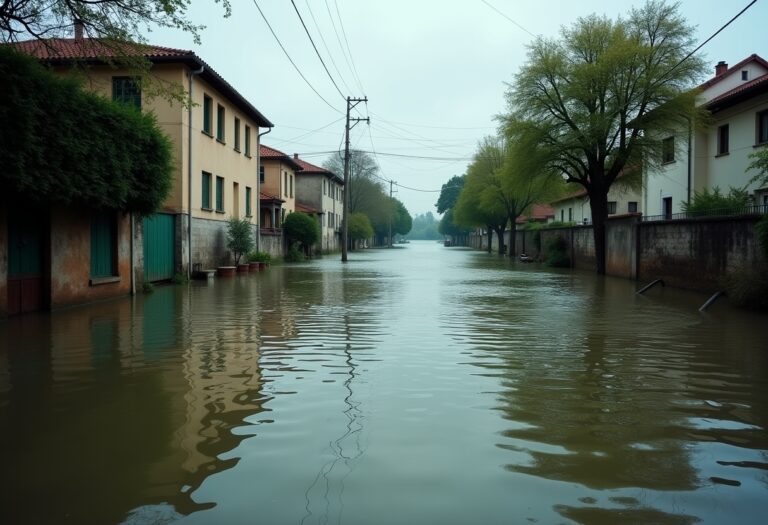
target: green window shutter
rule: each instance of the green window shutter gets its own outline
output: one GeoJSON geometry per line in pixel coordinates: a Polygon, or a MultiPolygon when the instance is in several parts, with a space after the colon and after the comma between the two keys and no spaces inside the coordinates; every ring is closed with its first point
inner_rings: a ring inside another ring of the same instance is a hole
{"type": "Polygon", "coordinates": [[[217,107],[217,136],[216,138],[220,141],[224,142],[225,138],[225,108],[219,104],[217,107]]]}
{"type": "Polygon", "coordinates": [[[240,119],[235,117],[234,122],[234,148],[236,151],[240,151],[240,119]]]}
{"type": "Polygon", "coordinates": [[[246,216],[250,217],[252,214],[252,207],[251,203],[252,195],[252,191],[250,187],[246,187],[246,216]]]}
{"type": "Polygon", "coordinates": [[[211,209],[211,174],[206,172],[202,172],[202,202],[201,207],[205,209],[211,209]]]}
{"type": "Polygon", "coordinates": [[[245,154],[250,157],[251,153],[250,136],[251,130],[250,126],[246,125],[245,128],[245,154]]]}
{"type": "Polygon", "coordinates": [[[225,180],[221,177],[216,176],[216,211],[224,211],[223,202],[224,181],[225,180]]]}
{"type": "Polygon", "coordinates": [[[206,95],[204,96],[203,113],[203,131],[210,135],[211,133],[212,102],[212,99],[206,95]]]}
{"type": "Polygon", "coordinates": [[[116,224],[114,212],[94,212],[91,221],[91,277],[106,277],[116,275],[116,224]]]}

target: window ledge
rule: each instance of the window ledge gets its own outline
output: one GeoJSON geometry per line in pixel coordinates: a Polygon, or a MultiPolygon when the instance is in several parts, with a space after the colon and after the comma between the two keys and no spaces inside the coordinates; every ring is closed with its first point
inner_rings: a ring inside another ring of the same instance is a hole
{"type": "Polygon", "coordinates": [[[210,212],[214,210],[211,208],[201,207],[201,210],[203,211],[210,212]]]}
{"type": "Polygon", "coordinates": [[[217,137],[216,140],[219,143],[223,145],[226,145],[226,141],[221,139],[217,137]]]}
{"type": "Polygon", "coordinates": [[[216,210],[214,211],[218,214],[224,214],[227,213],[223,210],[216,210]]]}
{"type": "Polygon", "coordinates": [[[244,216],[246,217],[244,218],[249,218],[249,219],[253,217],[254,216],[249,214],[244,216]]]}
{"type": "Polygon", "coordinates": [[[765,142],[753,144],[753,148],[757,148],[766,147],[768,146],[768,141],[765,142]]]}
{"type": "Polygon", "coordinates": [[[121,276],[109,276],[107,277],[97,277],[89,279],[89,286],[96,286],[114,283],[121,282],[121,276]]]}
{"type": "Polygon", "coordinates": [[[205,130],[201,130],[201,133],[206,136],[210,138],[213,138],[213,135],[209,132],[205,130]]]}
{"type": "Polygon", "coordinates": [[[252,155],[248,153],[245,153],[245,157],[250,158],[248,159],[252,158],[252,155]]]}
{"type": "Polygon", "coordinates": [[[233,148],[234,151],[238,153],[241,153],[241,150],[238,148],[233,148]]]}
{"type": "Polygon", "coordinates": [[[661,165],[664,166],[666,166],[677,163],[676,162],[676,160],[672,159],[674,160],[667,161],[663,161],[661,165]]]}
{"type": "Polygon", "coordinates": [[[724,152],[715,155],[715,158],[724,157],[729,155],[729,152],[724,152]]]}

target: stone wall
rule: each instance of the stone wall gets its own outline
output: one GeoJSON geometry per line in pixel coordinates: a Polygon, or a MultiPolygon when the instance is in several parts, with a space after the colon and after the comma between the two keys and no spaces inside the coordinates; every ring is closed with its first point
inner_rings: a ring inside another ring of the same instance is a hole
{"type": "Polygon", "coordinates": [[[269,253],[272,258],[282,258],[285,252],[283,238],[282,234],[262,231],[261,236],[261,251],[269,253]]]}

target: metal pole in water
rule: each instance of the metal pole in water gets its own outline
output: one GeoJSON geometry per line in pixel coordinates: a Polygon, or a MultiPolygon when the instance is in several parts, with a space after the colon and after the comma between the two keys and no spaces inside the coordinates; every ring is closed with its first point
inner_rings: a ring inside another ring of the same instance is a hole
{"type": "Polygon", "coordinates": [[[702,312],[718,299],[720,296],[724,295],[724,291],[718,291],[711,296],[699,309],[699,312],[702,312]]]}
{"type": "Polygon", "coordinates": [[[665,285],[664,281],[661,279],[657,279],[645,286],[636,292],[636,294],[641,294],[643,293],[657,284],[661,284],[663,288],[665,285]]]}

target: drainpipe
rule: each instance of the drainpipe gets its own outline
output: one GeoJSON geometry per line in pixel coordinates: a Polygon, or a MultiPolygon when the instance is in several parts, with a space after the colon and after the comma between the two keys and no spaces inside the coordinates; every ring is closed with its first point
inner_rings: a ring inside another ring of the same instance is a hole
{"type": "Polygon", "coordinates": [[[691,198],[692,167],[692,122],[690,117],[687,117],[688,125],[688,136],[687,159],[687,202],[690,206],[691,198]]]}
{"type": "Polygon", "coordinates": [[[261,167],[260,160],[260,153],[261,137],[271,132],[272,128],[270,127],[264,132],[257,134],[257,151],[256,156],[257,160],[256,165],[256,198],[257,218],[256,223],[257,227],[256,240],[256,250],[261,252],[261,222],[260,199],[260,171],[261,167]]]}
{"type": "Polygon", "coordinates": [[[192,116],[193,94],[193,76],[204,73],[204,65],[197,70],[190,70],[188,77],[189,81],[188,108],[188,196],[188,226],[187,231],[188,253],[187,278],[191,278],[192,258],[192,183],[193,179],[192,162],[192,116]]]}

